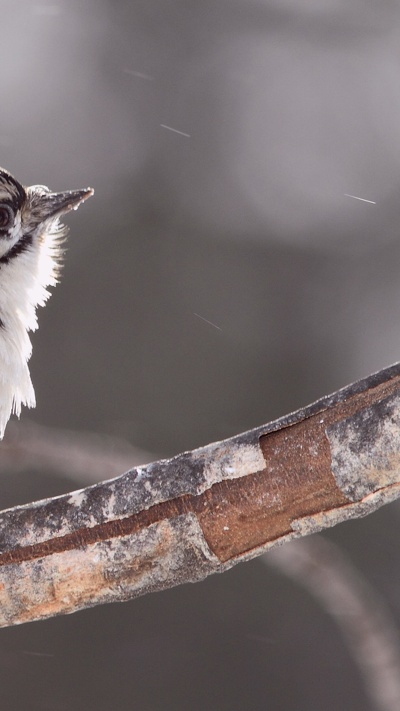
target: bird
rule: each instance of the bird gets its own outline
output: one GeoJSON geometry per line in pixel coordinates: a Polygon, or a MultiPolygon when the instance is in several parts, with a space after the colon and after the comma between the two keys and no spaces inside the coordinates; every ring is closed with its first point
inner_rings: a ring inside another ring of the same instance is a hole
{"type": "Polygon", "coordinates": [[[64,243],[68,229],[60,223],[60,218],[71,210],[75,210],[95,192],[92,188],[54,192],[44,185],[22,186],[7,169],[0,168],[0,440],[4,437],[6,426],[13,412],[19,417],[22,405],[32,408],[36,405],[34,388],[31,379],[28,364],[33,349],[28,332],[37,330],[38,324],[36,310],[38,306],[44,306],[50,295],[48,287],[55,286],[59,279],[64,243]]]}

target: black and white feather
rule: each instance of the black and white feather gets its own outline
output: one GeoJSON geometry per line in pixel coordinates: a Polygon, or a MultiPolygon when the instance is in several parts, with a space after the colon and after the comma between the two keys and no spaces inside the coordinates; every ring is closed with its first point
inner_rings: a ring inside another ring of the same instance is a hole
{"type": "Polygon", "coordinates": [[[65,213],[76,208],[94,192],[90,189],[53,193],[46,187],[38,185],[24,188],[8,171],[0,168],[0,439],[4,436],[5,427],[12,413],[20,415],[22,405],[35,407],[35,395],[29,372],[28,363],[32,350],[29,332],[38,328],[36,308],[45,304],[50,295],[48,287],[57,284],[62,249],[61,244],[66,234],[66,229],[60,225],[59,219],[65,213]]]}

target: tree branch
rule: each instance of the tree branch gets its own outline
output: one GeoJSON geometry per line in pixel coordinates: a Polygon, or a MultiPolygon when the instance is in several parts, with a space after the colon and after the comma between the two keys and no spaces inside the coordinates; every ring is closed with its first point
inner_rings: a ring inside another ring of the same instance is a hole
{"type": "Polygon", "coordinates": [[[400,496],[400,364],[396,364],[290,415],[227,440],[131,470],[122,476],[66,495],[0,512],[0,625],[6,626],[71,612],[101,603],[120,601],[183,583],[197,581],[214,572],[223,572],[239,562],[258,556],[273,546],[323,529],[348,519],[363,516],[400,496]]]}

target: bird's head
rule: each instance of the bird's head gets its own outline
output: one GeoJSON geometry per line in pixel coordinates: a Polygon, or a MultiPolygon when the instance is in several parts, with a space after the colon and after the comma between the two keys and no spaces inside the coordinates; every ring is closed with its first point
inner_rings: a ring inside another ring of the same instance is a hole
{"type": "Polygon", "coordinates": [[[53,193],[46,186],[38,185],[23,187],[7,170],[0,168],[0,260],[6,261],[7,257],[20,247],[28,246],[55,225],[62,215],[77,207],[94,193],[91,188],[53,193]]]}
{"type": "Polygon", "coordinates": [[[0,439],[2,439],[7,422],[13,411],[19,416],[22,406],[35,407],[35,397],[28,366],[32,348],[28,333],[37,328],[36,307],[45,304],[50,294],[48,287],[56,284],[61,255],[60,242],[64,232],[59,224],[59,218],[74,208],[93,194],[92,188],[55,193],[40,184],[25,188],[5,169],[0,168],[0,439]]]}

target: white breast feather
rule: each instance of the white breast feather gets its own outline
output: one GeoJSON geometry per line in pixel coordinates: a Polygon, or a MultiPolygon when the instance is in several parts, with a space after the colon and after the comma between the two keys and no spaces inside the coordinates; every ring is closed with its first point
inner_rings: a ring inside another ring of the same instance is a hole
{"type": "Polygon", "coordinates": [[[29,407],[35,407],[35,395],[28,367],[28,362],[33,348],[28,333],[38,328],[36,312],[36,308],[45,304],[50,295],[47,287],[57,284],[57,267],[60,254],[60,243],[63,233],[59,230],[57,222],[53,222],[46,233],[41,235],[39,240],[34,240],[27,250],[11,260],[8,264],[0,264],[0,317],[4,325],[0,330],[0,438],[3,438],[6,425],[12,413],[20,415],[22,405],[29,407]]]}

